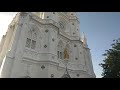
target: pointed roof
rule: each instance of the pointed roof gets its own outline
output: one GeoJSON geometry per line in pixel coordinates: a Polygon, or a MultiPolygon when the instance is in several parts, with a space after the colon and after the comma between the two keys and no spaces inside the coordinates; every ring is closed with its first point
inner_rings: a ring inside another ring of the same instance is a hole
{"type": "Polygon", "coordinates": [[[67,68],[67,66],[64,74],[61,78],[71,78],[68,72],[67,68]]]}

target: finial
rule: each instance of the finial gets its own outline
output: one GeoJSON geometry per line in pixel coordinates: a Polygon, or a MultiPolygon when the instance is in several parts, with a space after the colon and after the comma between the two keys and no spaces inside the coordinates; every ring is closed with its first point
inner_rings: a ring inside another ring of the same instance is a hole
{"type": "Polygon", "coordinates": [[[87,41],[84,31],[82,34],[82,41],[84,46],[87,46],[87,41]]]}

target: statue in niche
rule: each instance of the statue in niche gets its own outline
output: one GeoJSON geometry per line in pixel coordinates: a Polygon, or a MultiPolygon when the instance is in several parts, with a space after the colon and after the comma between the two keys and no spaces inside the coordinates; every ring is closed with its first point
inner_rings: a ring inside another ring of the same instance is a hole
{"type": "Polygon", "coordinates": [[[69,59],[69,54],[66,47],[64,50],[64,59],[69,59]]]}

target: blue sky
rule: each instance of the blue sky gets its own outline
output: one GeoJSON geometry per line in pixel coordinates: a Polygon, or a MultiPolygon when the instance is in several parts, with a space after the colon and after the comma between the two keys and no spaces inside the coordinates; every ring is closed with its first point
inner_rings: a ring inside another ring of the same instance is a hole
{"type": "Polygon", "coordinates": [[[101,55],[105,53],[105,50],[112,48],[111,47],[110,45],[113,43],[113,39],[116,39],[120,37],[120,12],[81,12],[79,13],[80,17],[79,16],[80,20],[80,31],[81,29],[80,33],[85,32],[87,39],[88,45],[91,50],[92,60],[95,73],[97,78],[100,78],[101,77],[102,69],[98,64],[101,63],[104,58],[104,57],[101,55]]]}

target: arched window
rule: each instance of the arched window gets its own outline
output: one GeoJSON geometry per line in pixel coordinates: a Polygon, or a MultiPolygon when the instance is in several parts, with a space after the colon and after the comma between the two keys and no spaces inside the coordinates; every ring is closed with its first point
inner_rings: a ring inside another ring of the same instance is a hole
{"type": "Polygon", "coordinates": [[[58,46],[57,53],[58,59],[63,59],[63,45],[62,41],[59,41],[58,46]]]}
{"type": "Polygon", "coordinates": [[[28,48],[35,49],[36,47],[37,35],[37,31],[33,26],[32,29],[31,27],[29,31],[28,31],[26,43],[26,47],[28,48]]]}

